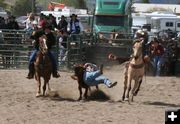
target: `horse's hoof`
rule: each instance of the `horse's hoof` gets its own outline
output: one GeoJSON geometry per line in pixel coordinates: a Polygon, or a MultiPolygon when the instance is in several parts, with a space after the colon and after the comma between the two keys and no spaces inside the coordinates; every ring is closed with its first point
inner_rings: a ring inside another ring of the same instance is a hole
{"type": "Polygon", "coordinates": [[[130,101],[128,102],[130,106],[131,105],[132,105],[130,101]]]}
{"type": "Polygon", "coordinates": [[[129,101],[129,98],[125,98],[124,101],[129,101]]]}
{"type": "Polygon", "coordinates": [[[42,94],[38,93],[37,92],[36,97],[40,97],[41,95],[42,94]]]}
{"type": "Polygon", "coordinates": [[[122,97],[122,101],[126,100],[125,99],[125,97],[122,97]]]}
{"type": "Polygon", "coordinates": [[[137,96],[137,95],[139,91],[140,90],[134,92],[136,93],[132,94],[135,96],[137,96]]]}
{"type": "Polygon", "coordinates": [[[78,101],[82,100],[82,97],[78,98],[77,102],[78,101]]]}

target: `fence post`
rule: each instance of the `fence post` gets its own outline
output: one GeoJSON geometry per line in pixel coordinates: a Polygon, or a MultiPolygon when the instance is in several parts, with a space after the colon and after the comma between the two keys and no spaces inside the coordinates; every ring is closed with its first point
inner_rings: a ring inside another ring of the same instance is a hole
{"type": "Polygon", "coordinates": [[[56,39],[57,43],[56,41],[55,51],[56,55],[55,53],[56,56],[56,59],[57,69],[59,69],[59,41],[57,37],[56,39]]]}
{"type": "Polygon", "coordinates": [[[70,55],[71,57],[70,52],[70,48],[71,50],[70,45],[71,41],[71,37],[70,35],[67,39],[67,65],[66,65],[69,70],[70,68],[70,55]]]}
{"type": "Polygon", "coordinates": [[[79,46],[78,44],[79,56],[78,61],[81,62],[82,54],[82,35],[79,35],[79,46]]]}

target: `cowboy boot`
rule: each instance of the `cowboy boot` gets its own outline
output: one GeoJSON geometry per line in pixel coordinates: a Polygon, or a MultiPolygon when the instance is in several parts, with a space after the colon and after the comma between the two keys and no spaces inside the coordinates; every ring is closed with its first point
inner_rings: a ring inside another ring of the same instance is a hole
{"type": "Polygon", "coordinates": [[[52,73],[52,74],[54,78],[59,78],[60,76],[60,75],[57,70],[52,73]]]}
{"type": "Polygon", "coordinates": [[[27,77],[25,78],[29,79],[33,79],[34,77],[34,64],[33,64],[29,66],[29,72],[27,77]]]}
{"type": "Polygon", "coordinates": [[[29,71],[28,76],[25,78],[29,79],[33,79],[34,75],[33,72],[29,71]]]}
{"type": "Polygon", "coordinates": [[[117,82],[113,82],[115,83],[110,83],[108,86],[108,88],[111,88],[117,85],[117,82]]]}

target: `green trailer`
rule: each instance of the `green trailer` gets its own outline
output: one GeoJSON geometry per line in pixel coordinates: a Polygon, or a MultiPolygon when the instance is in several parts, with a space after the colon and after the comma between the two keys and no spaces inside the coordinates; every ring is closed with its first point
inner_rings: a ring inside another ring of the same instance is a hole
{"type": "Polygon", "coordinates": [[[131,27],[132,23],[131,10],[131,0],[96,0],[96,5],[94,14],[94,18],[93,31],[97,33],[100,32],[107,32],[120,31],[124,33],[126,33],[130,32],[131,27]]]}

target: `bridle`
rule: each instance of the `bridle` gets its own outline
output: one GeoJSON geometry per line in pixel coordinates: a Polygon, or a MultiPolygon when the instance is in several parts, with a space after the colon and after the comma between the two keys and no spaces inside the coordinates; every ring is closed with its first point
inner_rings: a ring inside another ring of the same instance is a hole
{"type": "Polygon", "coordinates": [[[43,37],[42,40],[39,40],[39,50],[44,56],[48,51],[47,43],[46,40],[47,42],[46,38],[43,37]]]}
{"type": "MultiPolygon", "coordinates": [[[[141,64],[132,64],[132,63],[129,63],[129,66],[131,66],[132,68],[134,68],[134,69],[140,69],[140,68],[143,68],[145,66],[145,64],[143,59],[143,57],[142,60],[143,60],[141,64]]],[[[142,52],[141,52],[141,54],[138,55],[138,56],[134,56],[134,54],[132,55],[132,60],[134,58],[136,61],[138,58],[142,57],[142,52]]],[[[143,42],[141,40],[136,41],[134,44],[137,42],[143,42]]],[[[141,50],[141,51],[143,51],[141,50]]],[[[133,46],[134,47],[134,46],[133,46]]]]}

